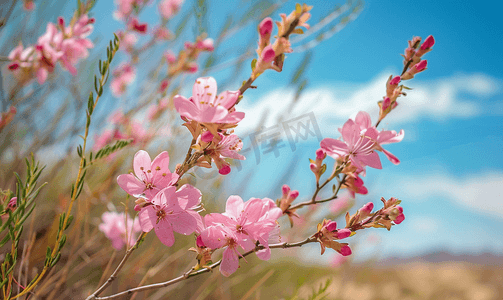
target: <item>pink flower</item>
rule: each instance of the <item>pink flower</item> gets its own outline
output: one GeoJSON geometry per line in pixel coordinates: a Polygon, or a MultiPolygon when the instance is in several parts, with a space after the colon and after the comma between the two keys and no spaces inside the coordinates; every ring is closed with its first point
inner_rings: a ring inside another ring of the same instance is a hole
{"type": "Polygon", "coordinates": [[[105,212],[102,216],[102,222],[99,226],[99,230],[103,232],[107,238],[111,240],[113,246],[116,250],[120,250],[127,242],[128,246],[132,246],[137,238],[137,233],[141,231],[141,228],[138,219],[133,220],[123,212],[122,213],[112,212],[105,212]]]}
{"type": "Polygon", "coordinates": [[[324,219],[321,224],[318,224],[318,231],[313,235],[317,240],[320,244],[321,248],[321,254],[323,255],[325,251],[325,247],[331,248],[335,250],[344,256],[351,255],[351,250],[346,243],[340,243],[335,240],[347,238],[351,235],[351,231],[346,228],[341,229],[337,229],[337,224],[333,221],[324,219]]]}
{"type": "Polygon", "coordinates": [[[113,71],[113,79],[110,85],[113,94],[117,97],[121,96],[125,92],[128,85],[132,83],[135,79],[136,74],[136,70],[133,66],[128,63],[122,63],[118,68],[113,71]]]}
{"type": "Polygon", "coordinates": [[[178,12],[180,8],[184,1],[185,0],[163,0],[159,5],[159,11],[161,15],[164,19],[168,19],[170,18],[178,12]]]}
{"type": "Polygon", "coordinates": [[[120,187],[129,194],[135,196],[143,194],[147,200],[152,200],[156,194],[165,188],[175,184],[177,181],[179,176],[175,173],[171,173],[169,169],[169,157],[168,152],[164,151],[159,154],[152,162],[150,157],[146,151],[140,150],[135,155],[133,165],[135,175],[131,174],[123,174],[118,176],[117,181],[120,187]]]}
{"type": "Polygon", "coordinates": [[[328,155],[334,158],[343,157],[348,157],[352,164],[359,169],[363,170],[365,166],[369,166],[378,169],[382,168],[378,154],[374,150],[375,140],[377,139],[378,133],[374,128],[368,128],[364,134],[361,134],[360,125],[351,119],[349,119],[343,126],[342,130],[341,130],[343,141],[330,138],[323,139],[320,145],[323,150],[325,150],[328,155]]]}
{"type": "Polygon", "coordinates": [[[177,191],[173,185],[162,190],[152,199],[151,204],[144,207],[140,211],[139,216],[141,227],[144,232],[148,232],[154,229],[159,240],[165,245],[169,247],[173,245],[175,240],[173,232],[175,231],[182,234],[187,235],[191,234],[196,231],[202,230],[202,220],[199,214],[194,210],[200,205],[201,199],[201,194],[199,190],[192,186],[188,185],[184,185],[177,191]]]}
{"type": "Polygon", "coordinates": [[[170,50],[169,50],[164,53],[164,57],[165,57],[167,62],[169,63],[173,63],[176,62],[177,58],[170,50]]]}
{"type": "Polygon", "coordinates": [[[378,169],[382,168],[378,155],[374,150],[382,151],[392,163],[397,164],[401,161],[388,151],[382,148],[383,144],[399,142],[403,139],[404,135],[403,129],[398,135],[395,131],[386,131],[388,130],[378,131],[372,124],[370,116],[367,112],[360,111],[357,115],[354,121],[350,119],[344,124],[343,128],[339,129],[345,142],[329,138],[322,140],[321,146],[327,153],[334,158],[348,156],[355,167],[362,171],[366,165],[378,169]]]}
{"type": "Polygon", "coordinates": [[[181,116],[201,123],[237,123],[245,117],[243,112],[230,111],[233,107],[238,99],[239,93],[238,91],[227,91],[222,93],[217,96],[217,84],[214,78],[210,77],[197,78],[193,88],[192,98],[187,99],[177,94],[174,99],[175,108],[181,116]]]}
{"type": "Polygon", "coordinates": [[[127,18],[132,12],[134,7],[140,5],[143,0],[115,0],[115,2],[117,6],[117,11],[114,12],[114,16],[116,19],[123,20],[127,18]]]}
{"type": "Polygon", "coordinates": [[[263,199],[253,198],[245,203],[239,196],[230,196],[227,201],[225,213],[221,214],[214,213],[205,216],[205,223],[207,227],[201,234],[203,243],[212,249],[216,249],[228,246],[224,252],[221,265],[220,270],[224,276],[228,276],[236,271],[239,265],[237,247],[240,246],[244,251],[248,251],[254,248],[256,240],[266,248],[256,252],[257,256],[263,260],[268,260],[270,256],[269,242],[270,238],[275,239],[279,238],[279,232],[275,221],[282,215],[282,211],[275,204],[271,199],[265,198],[263,199]]]}
{"type": "Polygon", "coordinates": [[[267,17],[261,21],[259,25],[259,30],[260,38],[269,41],[273,28],[273,22],[271,18],[269,17],[267,17]]]}

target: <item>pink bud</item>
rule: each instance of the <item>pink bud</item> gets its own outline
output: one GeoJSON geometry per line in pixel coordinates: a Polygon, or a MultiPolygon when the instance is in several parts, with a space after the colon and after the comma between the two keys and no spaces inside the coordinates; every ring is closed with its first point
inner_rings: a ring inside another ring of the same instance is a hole
{"type": "Polygon", "coordinates": [[[65,23],[63,18],[62,17],[58,17],[58,20],[57,18],[59,26],[61,26],[63,28],[65,27],[65,23]]]}
{"type": "Polygon", "coordinates": [[[391,102],[390,98],[389,97],[385,97],[385,98],[382,104],[382,110],[384,111],[390,106],[391,102]]]}
{"type": "Polygon", "coordinates": [[[201,235],[197,236],[196,241],[196,243],[197,247],[201,248],[206,247],[202,239],[202,237],[201,235]]]}
{"type": "Polygon", "coordinates": [[[340,252],[343,256],[348,256],[352,254],[352,252],[349,246],[347,245],[345,245],[341,247],[340,252]]]}
{"type": "Polygon", "coordinates": [[[134,210],[139,212],[140,211],[141,211],[142,206],[138,204],[137,203],[134,207],[134,210]]]}
{"type": "Polygon", "coordinates": [[[334,221],[329,221],[331,222],[326,225],[325,224],[325,229],[326,227],[327,231],[332,232],[337,230],[337,223],[334,221]]]}
{"type": "Polygon", "coordinates": [[[319,160],[323,160],[326,156],[326,154],[324,150],[320,148],[321,149],[316,150],[316,159],[319,160]]]}
{"type": "Polygon", "coordinates": [[[164,92],[167,88],[169,84],[169,81],[167,80],[163,80],[160,85],[159,90],[160,93],[164,92]]]}
{"type": "Polygon", "coordinates": [[[417,72],[420,72],[424,70],[425,69],[426,69],[427,64],[427,60],[423,60],[421,61],[415,65],[414,64],[414,68],[415,68],[417,72]]]}
{"type": "Polygon", "coordinates": [[[290,187],[287,185],[285,183],[282,187],[283,198],[287,198],[289,194],[290,191],[290,187]]]}
{"type": "Polygon", "coordinates": [[[15,70],[19,68],[19,64],[17,63],[13,63],[9,65],[8,68],[10,70],[15,70]]]}
{"type": "Polygon", "coordinates": [[[343,228],[345,229],[341,229],[337,231],[337,236],[335,236],[339,239],[343,239],[349,237],[351,235],[351,231],[349,229],[343,228]]]}
{"type": "Polygon", "coordinates": [[[185,49],[189,50],[193,48],[194,48],[194,44],[190,42],[189,43],[188,41],[184,43],[184,45],[185,49]]]}
{"type": "Polygon", "coordinates": [[[398,205],[397,204],[396,209],[398,209],[399,213],[403,213],[403,208],[400,206],[398,205]]]}
{"type": "Polygon", "coordinates": [[[434,37],[431,35],[429,36],[428,36],[421,46],[420,50],[427,50],[431,48],[435,43],[434,37]]]}
{"type": "Polygon", "coordinates": [[[401,79],[400,76],[397,76],[393,78],[389,83],[391,85],[398,85],[398,83],[399,83],[401,79]]]}
{"type": "Polygon", "coordinates": [[[404,214],[402,213],[399,215],[398,215],[394,221],[395,224],[400,224],[405,218],[404,214]]]}
{"type": "Polygon", "coordinates": [[[313,173],[317,173],[318,171],[318,166],[317,168],[316,164],[312,163],[310,163],[310,168],[313,173]]]}
{"type": "Polygon", "coordinates": [[[369,202],[363,206],[360,210],[360,213],[363,213],[370,214],[373,209],[374,206],[372,202],[369,202]]]}
{"type": "Polygon", "coordinates": [[[170,51],[166,51],[164,54],[164,56],[169,63],[177,62],[176,61],[177,59],[175,55],[170,51]]]}
{"type": "Polygon", "coordinates": [[[208,143],[212,141],[214,137],[212,133],[209,131],[205,131],[205,132],[201,134],[201,140],[204,142],[208,143]]]}
{"type": "Polygon", "coordinates": [[[259,34],[263,37],[271,34],[273,27],[273,22],[271,18],[269,17],[268,17],[261,21],[261,22],[259,25],[259,34]]]}
{"type": "Polygon", "coordinates": [[[273,61],[276,56],[275,52],[270,44],[263,49],[263,50],[261,54],[262,61],[268,63],[273,61]]]}
{"type": "Polygon", "coordinates": [[[205,51],[213,51],[214,49],[214,43],[213,39],[209,38],[206,38],[205,40],[198,42],[199,43],[195,46],[199,49],[205,51]]]}
{"type": "Polygon", "coordinates": [[[9,201],[7,207],[11,209],[15,208],[17,204],[17,197],[12,197],[9,201]]]}
{"type": "Polygon", "coordinates": [[[296,199],[299,195],[299,191],[298,190],[294,190],[289,193],[289,197],[288,198],[292,200],[292,201],[296,199]]]}
{"type": "Polygon", "coordinates": [[[94,24],[96,20],[94,19],[96,18],[89,18],[88,20],[88,24],[94,24]]]}
{"type": "Polygon", "coordinates": [[[190,62],[187,67],[187,71],[190,73],[196,73],[198,71],[198,67],[197,63],[193,62],[190,62]]]}
{"type": "Polygon", "coordinates": [[[219,169],[219,174],[224,175],[226,175],[230,173],[231,171],[231,169],[229,165],[223,165],[225,166],[221,166],[223,167],[219,169]]]}

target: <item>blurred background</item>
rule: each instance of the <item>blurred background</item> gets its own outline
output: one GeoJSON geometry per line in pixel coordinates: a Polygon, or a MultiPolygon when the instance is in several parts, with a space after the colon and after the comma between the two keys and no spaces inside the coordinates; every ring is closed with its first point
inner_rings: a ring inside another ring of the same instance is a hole
{"type": "MultiPolygon", "coordinates": [[[[247,91],[238,108],[247,115],[234,132],[242,138],[245,161],[234,163],[231,174],[222,177],[215,169],[198,169],[183,179],[201,189],[206,212],[222,212],[228,196],[280,198],[283,183],[300,192],[299,201],[309,199],[316,188],[308,164],[323,137],[339,138],[338,128],[359,111],[368,111],[375,121],[388,76],[401,73],[404,48],[412,37],[434,35],[436,44],[426,56],[428,68],[406,84],[413,89],[398,100],[399,105],[380,125],[382,129],[406,131],[403,142],[385,147],[402,161],[397,167],[382,157],[383,170],[369,169],[363,180],[370,193],[349,200],[343,190],[340,200],[299,210],[300,218],[291,230],[287,220],[281,222],[282,241],[298,241],[310,235],[325,217],[342,223],[346,209],[352,213],[369,201],[380,207],[380,198],[401,198],[406,220],[391,230],[367,229],[348,239],[354,253],[348,259],[331,250],[320,256],[317,243],[299,248],[273,251],[271,261],[263,262],[250,255],[235,274],[226,279],[217,271],[153,292],[133,296],[139,299],[164,299],[169,296],[191,299],[502,299],[503,276],[499,270],[503,264],[503,155],[503,88],[503,63],[498,54],[503,45],[499,2],[456,2],[452,1],[348,2],[314,0],[306,4],[313,5],[310,31],[291,39],[294,53],[287,55],[282,73],[267,71],[253,83],[258,87],[247,91]]],[[[175,93],[190,97],[194,79],[207,75],[217,79],[219,90],[237,90],[250,75],[250,62],[255,56],[258,23],[267,15],[279,21],[279,13],[291,13],[295,1],[185,1],[165,25],[171,36],[167,40],[153,39],[153,31],[160,23],[159,1],[151,1],[136,13],[140,23],[148,23],[147,34],[133,33],[117,15],[119,1],[98,1],[89,14],[97,20],[90,38],[95,44],[88,57],[79,64],[76,77],[59,66],[43,85],[33,82],[20,86],[7,68],[7,62],[1,61],[0,112],[7,112],[12,105],[18,110],[14,118],[0,133],[0,189],[15,189],[13,172],[23,173],[25,157],[32,152],[46,167],[40,181],[49,183],[39,196],[21,247],[28,261],[23,277],[28,283],[42,264],[46,247],[55,239],[57,216],[66,207],[78,164],[75,148],[84,129],[86,101],[98,63],[115,32],[121,37],[121,49],[111,64],[114,71],[125,63],[135,68],[133,79],[117,92],[107,85],[91,123],[91,146],[96,150],[118,138],[133,138],[135,142],[89,169],[83,192],[74,209],[76,217],[60,263],[39,286],[31,299],[80,299],[92,292],[118,262],[126,249],[117,251],[98,229],[103,211],[133,209],[133,201],[116,185],[116,176],[132,170],[132,157],[139,149],[147,149],[152,158],[165,149],[169,152],[171,170],[182,161],[191,138],[170,101],[175,93]],[[197,57],[197,71],[170,74],[165,51],[178,55],[185,42],[194,42],[201,34],[214,40],[215,49],[197,57]],[[128,120],[121,123],[110,118],[119,111],[128,120]],[[167,77],[167,88],[159,88],[167,77]]],[[[176,235],[177,243],[171,249],[164,246],[151,234],[134,254],[120,276],[103,296],[139,285],[164,281],[184,273],[195,261],[187,249],[193,246],[193,238],[176,235]]],[[[8,0],[0,3],[0,17],[7,21],[0,29],[0,55],[5,57],[20,41],[27,47],[45,32],[47,22],[56,23],[58,15],[70,20],[78,1],[34,1],[34,10],[25,9],[25,1],[8,0]]]]}

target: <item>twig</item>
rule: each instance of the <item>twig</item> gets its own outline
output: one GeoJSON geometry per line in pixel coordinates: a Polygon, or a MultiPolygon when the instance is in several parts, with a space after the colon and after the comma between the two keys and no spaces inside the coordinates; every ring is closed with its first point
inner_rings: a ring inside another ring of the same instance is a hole
{"type": "Polygon", "coordinates": [[[146,234],[145,232],[142,232],[133,246],[127,250],[123,258],[117,267],[107,280],[101,287],[88,297],[87,296],[86,300],[97,299],[99,299],[95,297],[97,296],[107,288],[117,277],[117,275],[120,271],[131,254],[137,247],[139,243],[143,238],[146,234]]]}
{"type": "MultiPolygon", "coordinates": [[[[102,297],[89,297],[85,300],[104,300],[115,299],[123,296],[130,295],[136,292],[144,291],[166,287],[179,282],[198,275],[209,272],[214,268],[221,264],[222,260],[221,260],[211,265],[208,269],[204,268],[200,270],[193,272],[187,272],[180,276],[165,282],[147,285],[127,290],[110,296],[102,297]]],[[[286,243],[286,242],[277,244],[269,245],[269,249],[275,249],[279,248],[283,249],[296,247],[300,247],[308,243],[315,242],[316,238],[310,237],[302,241],[295,243],[286,243]]],[[[239,259],[243,258],[248,255],[260,250],[265,249],[265,247],[261,245],[254,247],[254,249],[247,252],[240,256],[239,259]]]]}

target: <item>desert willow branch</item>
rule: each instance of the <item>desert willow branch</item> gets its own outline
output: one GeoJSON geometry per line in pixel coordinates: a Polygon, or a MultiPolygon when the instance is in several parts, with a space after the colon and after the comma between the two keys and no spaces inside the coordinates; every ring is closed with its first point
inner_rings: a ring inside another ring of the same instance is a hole
{"type": "MultiPolygon", "coordinates": [[[[182,275],[168,281],[159,283],[142,286],[134,288],[112,295],[103,297],[90,296],[85,300],[102,300],[117,299],[124,296],[131,295],[134,293],[144,291],[166,287],[185,280],[189,278],[194,277],[198,275],[212,271],[212,269],[220,265],[223,260],[221,260],[206,268],[196,271],[190,270],[182,275]]],[[[294,243],[287,243],[287,242],[269,245],[269,249],[283,249],[296,247],[300,247],[304,245],[309,243],[316,242],[316,238],[310,237],[302,241],[294,243]]],[[[266,248],[260,245],[249,251],[240,256],[239,259],[243,258],[255,252],[266,248]]]]}

